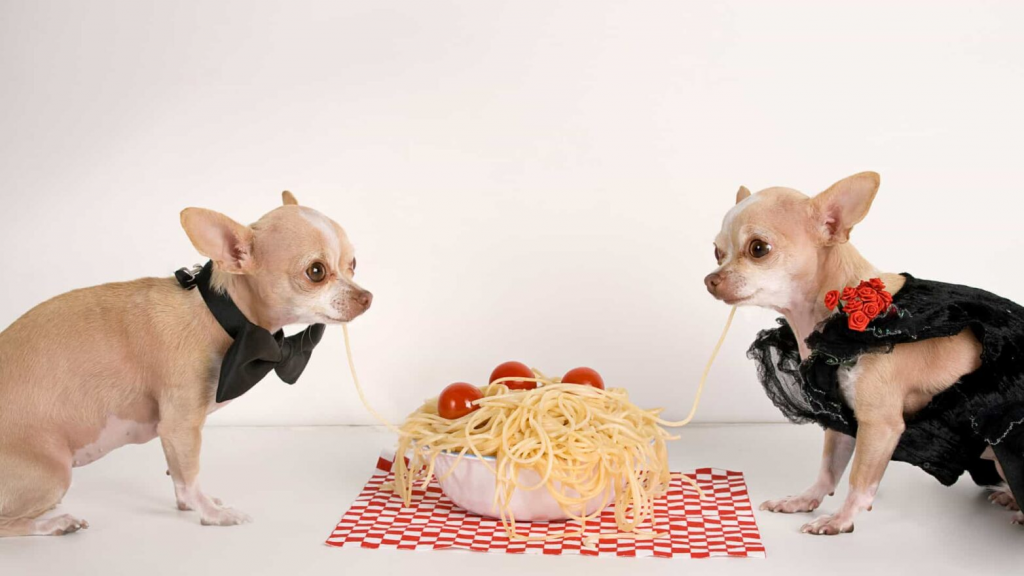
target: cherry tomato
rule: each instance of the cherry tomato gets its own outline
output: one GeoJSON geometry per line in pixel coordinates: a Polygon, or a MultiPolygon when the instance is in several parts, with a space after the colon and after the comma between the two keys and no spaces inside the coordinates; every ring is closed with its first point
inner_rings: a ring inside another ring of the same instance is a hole
{"type": "Polygon", "coordinates": [[[480,408],[471,402],[483,398],[483,394],[479,388],[470,384],[461,382],[449,385],[441,393],[438,400],[438,412],[441,417],[448,419],[458,419],[480,408]]]}
{"type": "Polygon", "coordinates": [[[575,384],[586,385],[603,390],[605,387],[603,379],[597,371],[587,367],[579,367],[573,369],[566,373],[562,379],[562,384],[575,384]]]}
{"type": "MultiPolygon", "coordinates": [[[[515,377],[535,378],[533,371],[526,365],[520,362],[514,361],[510,361],[499,365],[495,368],[490,377],[490,383],[502,378],[515,377]]],[[[502,383],[511,390],[531,390],[537,388],[537,383],[531,381],[511,380],[502,383]]]]}

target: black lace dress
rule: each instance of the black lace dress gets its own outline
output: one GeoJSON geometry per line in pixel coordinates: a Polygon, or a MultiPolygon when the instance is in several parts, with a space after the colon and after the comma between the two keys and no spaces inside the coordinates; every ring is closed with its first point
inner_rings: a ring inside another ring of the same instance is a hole
{"type": "Polygon", "coordinates": [[[825,428],[855,436],[858,425],[853,411],[843,398],[839,383],[839,368],[854,365],[861,354],[890,353],[896,344],[941,337],[950,337],[969,327],[983,346],[981,368],[961,378],[955,385],[935,396],[927,406],[908,420],[892,459],[918,466],[946,485],[952,485],[965,470],[972,470],[985,448],[1024,432],[1024,309],[1013,302],[976,288],[923,280],[904,274],[907,282],[892,300],[899,313],[876,318],[863,333],[849,329],[846,314],[837,313],[824,320],[806,340],[811,354],[802,363],[794,333],[785,320],[780,318],[778,328],[761,331],[747,353],[757,363],[762,384],[774,404],[794,423],[815,422],[825,428]]]}

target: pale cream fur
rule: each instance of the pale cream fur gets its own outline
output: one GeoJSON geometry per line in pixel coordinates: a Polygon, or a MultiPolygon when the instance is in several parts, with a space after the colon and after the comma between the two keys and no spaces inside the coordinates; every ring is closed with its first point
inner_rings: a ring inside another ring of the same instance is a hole
{"type": "MultiPolygon", "coordinates": [[[[805,339],[830,312],[823,303],[826,292],[857,284],[862,280],[879,276],[894,295],[904,286],[905,277],[880,272],[847,242],[851,231],[867,214],[881,182],[877,173],[865,172],[841,180],[812,199],[788,188],[770,188],[753,195],[744,187],[737,192],[736,205],[726,217],[715,244],[720,265],[705,281],[712,295],[730,304],[768,307],[784,315],[798,338],[802,358],[809,354],[805,339]],[[756,259],[751,248],[756,239],[772,246],[768,254],[756,259]]],[[[905,425],[905,418],[925,406],[931,398],[980,366],[981,345],[968,329],[956,336],[897,345],[891,354],[863,356],[849,376],[848,389],[859,426],[856,440],[835,431],[826,431],[822,463],[816,481],[802,494],[765,502],[760,508],[776,512],[807,512],[815,510],[834,489],[853,456],[849,495],[838,511],[805,524],[802,531],[815,534],[835,534],[853,531],[856,514],[872,506],[875,493],[905,425]]]]}
{"type": "MultiPolygon", "coordinates": [[[[82,465],[121,445],[148,441],[159,434],[173,482],[178,508],[198,510],[202,524],[230,525],[248,521],[248,516],[204,494],[198,480],[202,426],[213,408],[221,359],[232,342],[207,309],[198,291],[184,291],[173,278],[149,278],[77,290],[57,297],[32,309],[0,334],[0,496],[0,536],[63,534],[87,527],[88,523],[69,515],[47,520],[37,518],[57,506],[70,485],[72,466],[82,465]]],[[[271,212],[249,228],[215,212],[192,208],[182,212],[182,224],[198,250],[215,262],[215,285],[227,292],[251,321],[273,332],[288,324],[319,322],[348,322],[369,308],[371,295],[353,282],[354,253],[342,229],[335,224],[331,239],[305,218],[315,211],[299,206],[289,192],[283,194],[284,206],[271,212]],[[329,271],[322,283],[312,283],[304,272],[313,261],[322,261],[329,271]]]]}

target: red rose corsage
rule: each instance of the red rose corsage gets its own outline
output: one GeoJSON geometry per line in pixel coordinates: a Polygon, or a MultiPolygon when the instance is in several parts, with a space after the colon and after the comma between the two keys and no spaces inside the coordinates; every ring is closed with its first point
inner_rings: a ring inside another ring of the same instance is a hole
{"type": "Polygon", "coordinates": [[[848,327],[852,330],[862,332],[866,330],[870,322],[877,317],[887,315],[895,311],[895,307],[892,303],[892,295],[885,290],[885,285],[880,278],[874,278],[867,281],[863,281],[856,287],[846,287],[842,291],[836,290],[829,291],[825,296],[824,303],[829,310],[836,310],[848,316],[848,327]]]}

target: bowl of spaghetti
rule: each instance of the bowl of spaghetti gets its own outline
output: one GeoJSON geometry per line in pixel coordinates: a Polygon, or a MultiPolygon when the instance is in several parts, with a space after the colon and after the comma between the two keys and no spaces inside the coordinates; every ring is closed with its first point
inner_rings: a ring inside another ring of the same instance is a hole
{"type": "MultiPolygon", "coordinates": [[[[364,406],[379,420],[399,435],[392,490],[409,506],[419,485],[423,490],[435,479],[452,502],[474,514],[500,519],[510,540],[537,539],[517,532],[516,522],[568,520],[566,532],[538,538],[549,539],[586,535],[587,525],[611,505],[618,533],[598,535],[602,538],[656,538],[663,535],[654,516],[655,501],[666,493],[673,475],[669,470],[667,441],[677,439],[666,428],[686,426],[695,415],[706,379],[735,314],[734,308],[701,376],[690,415],[680,421],[667,421],[661,417],[662,409],[645,410],[632,403],[625,388],[606,388],[597,372],[586,368],[574,369],[559,380],[520,365],[524,373],[509,377],[492,378],[483,388],[456,382],[412,412],[400,427],[392,425],[369,406],[355,371],[347,327],[343,326],[348,357],[354,383],[364,406]],[[583,380],[572,381],[569,375],[582,370],[583,380]],[[448,395],[449,390],[460,392],[461,396],[448,395]]],[[[691,478],[678,474],[702,496],[702,490],[691,478]]]]}
{"type": "Polygon", "coordinates": [[[395,458],[395,491],[407,504],[412,502],[415,486],[425,486],[435,477],[445,493],[455,504],[475,514],[500,519],[511,539],[523,539],[516,531],[516,522],[566,520],[576,521],[581,531],[612,503],[619,531],[639,537],[654,535],[638,529],[642,523],[652,524],[655,500],[666,492],[670,479],[666,442],[675,438],[665,428],[681,424],[660,419],[660,410],[643,410],[631,402],[625,389],[601,389],[551,380],[538,373],[536,389],[510,390],[500,380],[483,388],[472,412],[456,419],[447,418],[438,413],[438,399],[430,399],[408,417],[400,429],[398,453],[409,459],[395,458]]]}

